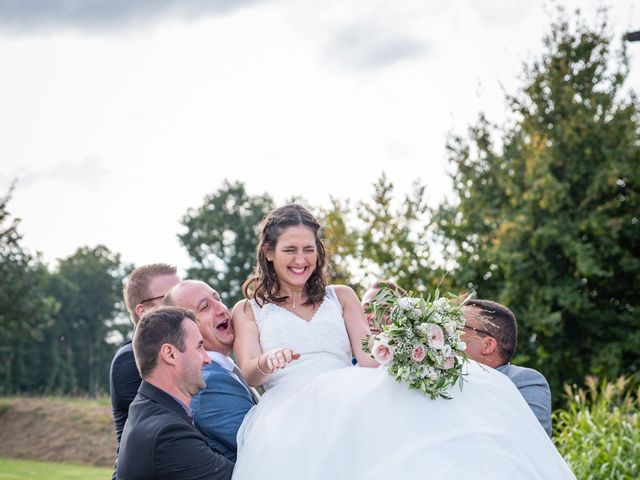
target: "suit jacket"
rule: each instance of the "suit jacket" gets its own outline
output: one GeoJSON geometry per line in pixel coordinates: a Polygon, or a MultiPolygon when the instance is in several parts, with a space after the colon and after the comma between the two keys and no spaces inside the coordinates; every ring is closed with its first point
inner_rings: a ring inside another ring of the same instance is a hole
{"type": "Polygon", "coordinates": [[[237,445],[236,438],[238,430],[247,412],[255,405],[255,401],[247,389],[224,368],[214,361],[203,369],[203,375],[207,386],[192,398],[191,406],[196,425],[201,429],[206,436],[208,445],[222,454],[231,461],[235,462],[237,457],[237,445]]]}
{"type": "Polygon", "coordinates": [[[110,394],[117,441],[116,446],[116,456],[114,472],[112,476],[113,480],[116,479],[117,462],[118,450],[124,426],[127,419],[129,406],[137,394],[138,388],[142,380],[136,365],[131,341],[129,340],[122,345],[116,353],[112,361],[109,374],[110,382],[110,394]]]}
{"type": "Polygon", "coordinates": [[[131,403],[137,394],[138,388],[142,380],[136,365],[131,341],[129,340],[122,345],[116,353],[112,361],[110,369],[110,392],[112,409],[118,445],[122,435],[122,431],[128,415],[128,410],[131,403]]]}
{"type": "Polygon", "coordinates": [[[192,480],[197,479],[218,480],[230,480],[234,465],[223,456],[215,452],[207,445],[205,437],[193,424],[184,407],[169,394],[147,382],[143,381],[136,397],[130,406],[128,418],[121,439],[117,470],[119,480],[142,480],[168,479],[192,480]]]}
{"type": "Polygon", "coordinates": [[[549,436],[551,436],[551,395],[550,388],[547,381],[543,375],[534,369],[507,364],[497,368],[497,370],[509,377],[518,389],[549,436]]]}

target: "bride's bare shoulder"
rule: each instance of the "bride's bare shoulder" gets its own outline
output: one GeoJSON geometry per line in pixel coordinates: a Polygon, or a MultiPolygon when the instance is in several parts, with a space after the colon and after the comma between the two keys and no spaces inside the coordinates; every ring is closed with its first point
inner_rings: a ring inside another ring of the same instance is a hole
{"type": "Polygon", "coordinates": [[[359,301],[357,296],[354,290],[350,287],[346,285],[334,285],[333,287],[336,295],[341,302],[350,301],[354,300],[359,301]]]}
{"type": "Polygon", "coordinates": [[[231,315],[233,321],[241,321],[246,320],[255,321],[254,315],[250,300],[246,299],[242,299],[235,304],[232,310],[231,315]]]}

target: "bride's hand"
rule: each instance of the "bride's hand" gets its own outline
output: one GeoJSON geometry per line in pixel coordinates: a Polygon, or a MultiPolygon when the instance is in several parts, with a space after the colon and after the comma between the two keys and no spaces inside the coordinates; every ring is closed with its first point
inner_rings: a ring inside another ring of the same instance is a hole
{"type": "Polygon", "coordinates": [[[278,348],[262,354],[262,355],[258,360],[258,366],[266,365],[266,371],[271,374],[274,370],[283,368],[290,362],[299,358],[300,358],[300,354],[294,351],[290,348],[278,348]]]}

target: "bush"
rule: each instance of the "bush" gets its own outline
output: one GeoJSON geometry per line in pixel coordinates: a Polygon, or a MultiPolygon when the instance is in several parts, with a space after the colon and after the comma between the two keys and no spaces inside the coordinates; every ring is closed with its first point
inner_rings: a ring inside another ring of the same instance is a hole
{"type": "Polygon", "coordinates": [[[640,389],[635,382],[622,376],[614,382],[600,381],[593,377],[586,377],[587,390],[565,385],[565,392],[568,398],[566,409],[554,412],[554,440],[560,452],[569,464],[578,479],[587,480],[636,479],[640,478],[640,389]]]}

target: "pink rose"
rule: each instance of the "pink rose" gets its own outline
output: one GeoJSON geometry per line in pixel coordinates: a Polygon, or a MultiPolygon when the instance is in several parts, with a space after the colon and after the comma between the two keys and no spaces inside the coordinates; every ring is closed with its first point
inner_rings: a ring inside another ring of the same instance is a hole
{"type": "Polygon", "coordinates": [[[413,362],[418,363],[423,361],[426,356],[426,348],[424,345],[420,344],[416,346],[415,346],[412,352],[412,353],[411,357],[413,362]]]}
{"type": "Polygon", "coordinates": [[[394,352],[393,348],[389,346],[387,342],[383,340],[376,340],[373,346],[372,351],[373,356],[376,361],[383,365],[386,365],[392,361],[394,356],[394,352]]]}
{"type": "Polygon", "coordinates": [[[446,370],[453,368],[453,367],[455,363],[455,357],[453,356],[449,356],[444,359],[444,361],[440,367],[441,369],[446,370]]]}
{"type": "Polygon", "coordinates": [[[435,349],[441,349],[444,345],[444,333],[441,327],[437,325],[433,324],[428,324],[427,329],[427,338],[429,346],[435,349]]]}

